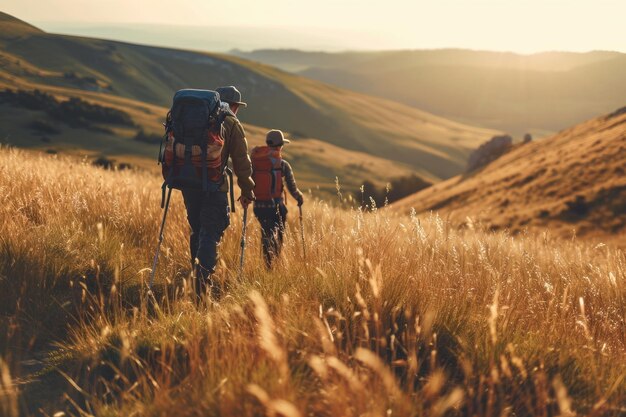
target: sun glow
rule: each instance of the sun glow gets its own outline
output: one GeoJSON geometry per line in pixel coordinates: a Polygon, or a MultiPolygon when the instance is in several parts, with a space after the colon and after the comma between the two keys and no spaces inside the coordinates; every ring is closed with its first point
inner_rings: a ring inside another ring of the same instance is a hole
{"type": "MultiPolygon", "coordinates": [[[[89,0],[9,0],[4,2],[4,11],[29,21],[56,28],[61,24],[107,25],[112,24],[163,24],[184,26],[271,29],[272,39],[268,47],[294,47],[294,40],[302,38],[318,38],[319,49],[334,45],[338,48],[367,49],[426,48],[454,47],[475,49],[504,50],[526,53],[550,50],[586,51],[599,49],[626,51],[626,30],[622,20],[626,12],[626,3],[615,0],[581,0],[575,1],[553,0],[453,0],[431,1],[393,0],[385,2],[354,0],[327,0],[305,1],[271,0],[265,1],[245,0],[234,2],[195,0],[182,0],[176,3],[176,12],[172,13],[172,3],[161,1],[89,0]],[[281,46],[281,30],[285,35],[281,46]]],[[[317,44],[310,41],[301,47],[310,49],[317,44]]]]}

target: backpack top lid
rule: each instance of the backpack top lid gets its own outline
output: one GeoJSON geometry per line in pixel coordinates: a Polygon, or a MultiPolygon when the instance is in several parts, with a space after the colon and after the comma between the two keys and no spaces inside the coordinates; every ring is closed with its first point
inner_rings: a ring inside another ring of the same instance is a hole
{"type": "Polygon", "coordinates": [[[257,146],[252,149],[251,154],[251,158],[253,161],[258,160],[268,159],[274,162],[282,159],[281,148],[277,147],[263,146],[257,146]]]}
{"type": "Polygon", "coordinates": [[[173,105],[179,100],[187,98],[193,98],[202,100],[206,103],[208,107],[210,112],[214,111],[220,103],[220,99],[219,94],[215,91],[211,90],[189,89],[183,89],[176,92],[173,98],[173,105]]]}

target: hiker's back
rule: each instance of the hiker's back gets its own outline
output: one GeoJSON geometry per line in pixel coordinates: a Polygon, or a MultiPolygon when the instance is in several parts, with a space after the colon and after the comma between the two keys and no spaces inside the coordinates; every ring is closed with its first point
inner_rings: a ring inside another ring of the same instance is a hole
{"type": "Polygon", "coordinates": [[[268,201],[281,198],[283,192],[282,171],[282,157],[280,148],[267,146],[260,146],[253,149],[251,153],[253,172],[252,177],[255,183],[254,193],[256,197],[257,201],[268,201]]]}
{"type": "Polygon", "coordinates": [[[262,234],[262,248],[266,267],[271,268],[273,261],[281,252],[288,212],[283,195],[283,188],[285,184],[289,192],[298,202],[299,207],[303,202],[303,195],[297,188],[293,172],[289,163],[282,158],[281,151],[284,145],[290,142],[280,130],[273,129],[266,133],[266,146],[255,147],[252,151],[251,156],[256,199],[254,203],[254,213],[261,226],[262,234]]]}

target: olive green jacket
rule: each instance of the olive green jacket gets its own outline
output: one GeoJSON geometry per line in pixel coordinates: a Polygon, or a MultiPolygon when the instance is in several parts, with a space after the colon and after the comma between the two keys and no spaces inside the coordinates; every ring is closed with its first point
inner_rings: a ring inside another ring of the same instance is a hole
{"type": "MultiPolygon", "coordinates": [[[[252,179],[252,166],[248,151],[248,145],[243,126],[236,117],[229,115],[225,118],[223,125],[223,131],[224,147],[222,153],[222,160],[225,164],[230,156],[234,173],[237,177],[237,182],[241,190],[241,195],[251,200],[254,200],[254,182],[252,179]]],[[[227,192],[229,187],[228,178],[226,178],[220,190],[227,192]]]]}

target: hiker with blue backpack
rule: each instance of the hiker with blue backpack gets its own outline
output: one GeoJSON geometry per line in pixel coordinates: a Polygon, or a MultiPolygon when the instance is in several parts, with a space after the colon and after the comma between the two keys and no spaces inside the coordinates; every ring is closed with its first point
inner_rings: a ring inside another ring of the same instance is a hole
{"type": "MultiPolygon", "coordinates": [[[[221,292],[220,285],[212,277],[217,266],[219,244],[226,229],[230,223],[228,194],[229,182],[226,177],[230,173],[231,206],[234,211],[232,174],[227,166],[229,157],[242,195],[239,200],[246,212],[249,204],[255,200],[251,161],[248,152],[248,145],[244,129],[237,117],[238,109],[247,105],[241,100],[241,93],[233,86],[218,88],[214,91],[185,89],[175,93],[172,107],[167,117],[164,152],[160,152],[159,160],[162,164],[162,172],[164,179],[162,201],[167,209],[172,188],[182,190],[188,221],[191,228],[190,243],[191,260],[194,271],[196,297],[200,300],[209,292],[212,298],[219,299],[221,292]],[[166,188],[170,190],[165,201],[166,188]]],[[[158,256],[158,249],[154,260],[153,274],[158,256]]],[[[166,211],[162,222],[161,237],[165,221],[166,211]]]]}
{"type": "Polygon", "coordinates": [[[283,198],[284,189],[283,180],[288,191],[297,202],[301,214],[301,207],[304,202],[303,194],[297,187],[293,171],[289,163],[282,158],[282,149],[284,145],[290,142],[280,130],[270,130],[266,136],[266,146],[255,147],[252,151],[251,155],[253,170],[253,179],[255,183],[254,191],[256,198],[254,202],[254,213],[260,223],[262,232],[262,246],[264,259],[267,269],[271,268],[274,261],[280,254],[282,247],[286,221],[288,211],[283,198]]]}

